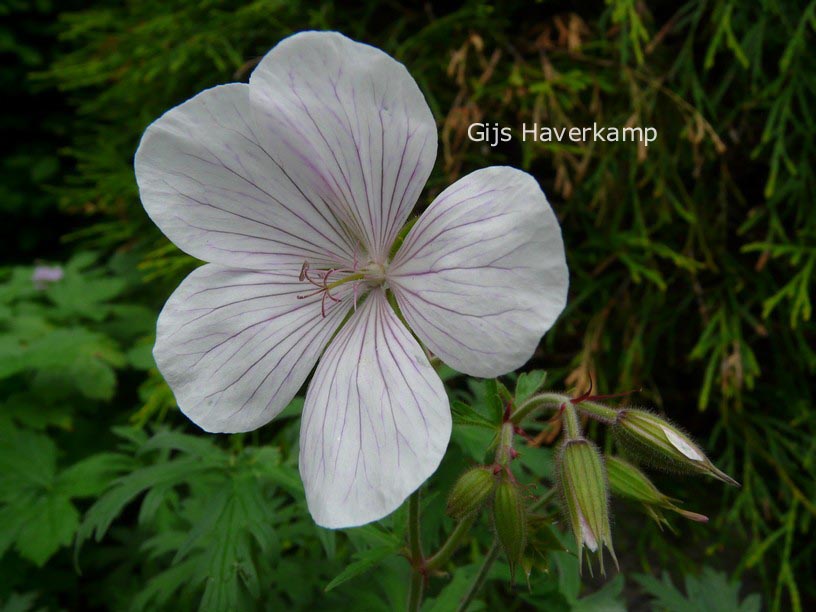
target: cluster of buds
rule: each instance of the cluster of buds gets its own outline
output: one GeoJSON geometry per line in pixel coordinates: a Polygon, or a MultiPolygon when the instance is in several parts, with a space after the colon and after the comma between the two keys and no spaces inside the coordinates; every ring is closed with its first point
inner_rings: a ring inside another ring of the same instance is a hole
{"type": "Polygon", "coordinates": [[[680,508],[676,501],[663,494],[637,466],[617,457],[602,457],[596,446],[583,436],[579,414],[589,417],[611,428],[616,438],[626,449],[646,458],[654,466],[669,470],[704,474],[738,487],[737,482],[713,465],[699,446],[681,429],[664,419],[648,411],[634,408],[615,409],[598,402],[615,396],[594,396],[588,393],[574,399],[557,393],[543,393],[529,399],[515,411],[516,424],[540,407],[559,406],[564,439],[558,451],[555,476],[564,514],[575,537],[581,565],[585,551],[597,555],[603,572],[603,547],[607,549],[617,564],[611,538],[609,503],[609,493],[636,501],[660,526],[669,524],[662,512],[669,510],[694,521],[703,522],[709,520],[703,515],[680,508]]]}
{"type": "Polygon", "coordinates": [[[527,543],[528,520],[526,504],[520,486],[509,467],[518,454],[512,446],[516,428],[511,421],[505,419],[497,437],[495,461],[492,465],[473,467],[464,473],[455,484],[448,498],[447,513],[454,518],[463,521],[473,516],[489,503],[492,508],[492,521],[497,540],[506,554],[513,576],[517,566],[522,562],[527,543]]]}
{"type": "Polygon", "coordinates": [[[535,394],[512,411],[512,400],[500,395],[508,404],[497,439],[495,464],[471,468],[456,482],[448,501],[448,514],[462,521],[470,520],[484,507],[491,506],[496,537],[505,552],[513,573],[518,565],[530,561],[524,557],[529,538],[536,542],[535,518],[534,506],[528,510],[520,487],[508,466],[519,454],[513,449],[514,434],[524,434],[520,422],[541,407],[558,405],[564,436],[556,457],[555,479],[564,515],[576,539],[580,568],[585,554],[597,556],[602,574],[604,570],[603,548],[607,550],[617,566],[611,534],[609,502],[610,492],[640,504],[661,527],[669,524],[662,512],[671,511],[696,522],[707,522],[706,516],[680,508],[677,501],[663,494],[637,466],[619,457],[609,456],[603,457],[596,445],[583,435],[579,415],[585,415],[610,427],[618,440],[628,449],[648,458],[655,466],[670,470],[701,473],[738,486],[734,480],[716,467],[686,433],[666,420],[648,411],[634,408],[614,409],[598,402],[613,396],[593,396],[588,393],[573,399],[557,393],[535,394]]]}

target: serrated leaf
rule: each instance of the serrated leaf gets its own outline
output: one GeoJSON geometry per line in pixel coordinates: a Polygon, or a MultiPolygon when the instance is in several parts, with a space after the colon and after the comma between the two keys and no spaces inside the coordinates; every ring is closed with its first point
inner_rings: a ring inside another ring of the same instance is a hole
{"type": "Polygon", "coordinates": [[[729,581],[726,575],[706,566],[699,577],[688,574],[685,578],[686,595],[685,595],[673,584],[669,575],[664,571],[661,580],[646,574],[635,575],[635,580],[649,593],[656,598],[656,604],[670,612],[683,612],[691,609],[703,612],[760,612],[761,600],[755,595],[748,596],[740,603],[739,596],[740,584],[729,581]]]}
{"type": "Polygon", "coordinates": [[[126,470],[134,466],[131,459],[122,455],[114,453],[101,453],[93,455],[70,466],[57,475],[55,489],[72,498],[97,496],[108,487],[113,479],[126,470]]]}
{"type": "Polygon", "coordinates": [[[212,466],[204,462],[198,457],[181,457],[174,460],[142,468],[116,480],[111,488],[98,499],[88,511],[77,535],[77,548],[93,534],[98,542],[103,538],[110,525],[126,506],[147,489],[160,485],[175,485],[196,479],[199,475],[211,472],[212,466]]]}
{"type": "Polygon", "coordinates": [[[105,303],[118,296],[126,287],[125,281],[117,278],[103,277],[93,277],[86,274],[73,273],[69,270],[60,282],[51,284],[46,293],[63,315],[79,315],[95,321],[100,321],[108,315],[108,309],[105,303]]]}
{"type": "Polygon", "coordinates": [[[13,545],[17,538],[20,531],[24,525],[27,519],[29,510],[33,504],[33,496],[21,496],[8,505],[0,505],[0,558],[2,558],[6,551],[13,545]]]}
{"type": "Polygon", "coordinates": [[[515,399],[516,405],[520,404],[537,392],[542,389],[546,382],[547,374],[544,370],[536,370],[529,372],[521,373],[516,381],[515,392],[515,399]]]}
{"type": "Polygon", "coordinates": [[[59,548],[70,544],[79,525],[79,513],[67,497],[62,495],[41,496],[30,509],[29,519],[21,529],[17,537],[16,547],[22,557],[27,559],[41,567],[59,548]]]}
{"type": "Polygon", "coordinates": [[[138,593],[134,599],[133,606],[136,610],[164,608],[166,604],[177,591],[186,586],[194,586],[204,579],[199,570],[199,559],[191,559],[171,567],[152,577],[138,593]]]}
{"type": "Polygon", "coordinates": [[[208,438],[184,434],[176,431],[166,430],[157,433],[146,442],[139,450],[139,455],[156,450],[174,450],[205,459],[216,463],[223,462],[225,466],[229,459],[227,454],[213,443],[212,438],[208,438]]]}
{"type": "Polygon", "coordinates": [[[499,394],[497,381],[494,379],[488,379],[484,381],[485,405],[489,418],[495,423],[502,423],[504,412],[504,408],[499,394]]]}
{"type": "Polygon", "coordinates": [[[224,493],[225,502],[213,525],[204,553],[206,561],[207,580],[201,603],[201,610],[223,610],[244,609],[242,602],[242,584],[256,597],[260,597],[260,584],[252,555],[253,542],[263,550],[268,548],[267,544],[274,540],[274,533],[265,513],[269,506],[260,494],[257,482],[250,478],[240,478],[227,483],[228,490],[224,493]]]}
{"type": "Polygon", "coordinates": [[[16,427],[7,422],[0,422],[0,499],[12,499],[23,491],[45,489],[52,485],[56,470],[56,446],[47,436],[16,427]]]}
{"type": "Polygon", "coordinates": [[[570,610],[574,612],[626,612],[626,608],[624,604],[621,600],[621,595],[624,583],[623,576],[619,574],[616,577],[604,585],[597,591],[586,596],[578,600],[570,610]]]}
{"type": "Polygon", "coordinates": [[[396,553],[400,547],[392,545],[386,545],[358,552],[354,554],[355,560],[331,581],[326,586],[324,590],[328,592],[347,581],[368,571],[378,564],[386,558],[396,553]]]}
{"type": "Polygon", "coordinates": [[[496,424],[477,412],[469,405],[459,400],[453,400],[451,403],[451,409],[454,425],[465,425],[483,427],[495,431],[497,428],[496,424]]]}

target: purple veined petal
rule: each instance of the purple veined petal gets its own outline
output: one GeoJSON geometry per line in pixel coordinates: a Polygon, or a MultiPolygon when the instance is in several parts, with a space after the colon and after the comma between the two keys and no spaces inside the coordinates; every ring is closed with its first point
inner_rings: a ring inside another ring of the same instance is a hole
{"type": "Polygon", "coordinates": [[[324,348],[350,308],[349,292],[340,293],[341,287],[335,291],[335,297],[343,302],[326,304],[326,317],[322,316],[321,295],[299,300],[310,288],[287,273],[245,271],[208,264],[193,271],[173,293],[159,315],[154,356],[159,369],[171,388],[182,411],[195,423],[209,432],[237,432],[253,430],[270,421],[288,404],[306,379],[324,348]]]}
{"type": "Polygon", "coordinates": [[[490,167],[465,176],[440,194],[411,229],[390,267],[389,281],[405,319],[422,342],[450,366],[469,375],[485,377],[497,376],[520,367],[531,357],[542,335],[550,328],[565,306],[568,286],[568,273],[559,223],[537,182],[527,173],[508,167],[490,167]]]}
{"type": "Polygon", "coordinates": [[[227,266],[254,269],[272,269],[288,264],[295,269],[308,260],[316,266],[335,266],[353,261],[355,246],[335,215],[317,195],[292,181],[270,153],[268,143],[262,143],[250,117],[249,86],[245,84],[229,84],[206,90],[166,113],[146,129],[136,154],[134,165],[142,203],[153,221],[178,247],[197,258],[227,266]]]}
{"type": "Polygon", "coordinates": [[[394,313],[381,289],[374,289],[332,342],[321,359],[306,395],[300,440],[300,470],[311,515],[320,526],[335,528],[357,526],[382,518],[393,511],[436,470],[445,452],[451,432],[451,417],[448,400],[441,381],[429,363],[422,349],[394,313]]]}
{"type": "Polygon", "coordinates": [[[304,32],[284,39],[264,57],[251,76],[250,95],[256,123],[273,153],[292,176],[319,192],[333,207],[364,244],[368,255],[381,263],[413,207],[434,165],[437,148],[436,124],[421,91],[404,66],[380,50],[351,40],[336,32],[304,32]]]}

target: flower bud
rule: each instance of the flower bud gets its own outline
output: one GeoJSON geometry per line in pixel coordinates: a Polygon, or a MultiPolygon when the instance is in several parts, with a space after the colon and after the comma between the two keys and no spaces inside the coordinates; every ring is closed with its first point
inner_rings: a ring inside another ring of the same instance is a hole
{"type": "Polygon", "coordinates": [[[696,522],[707,522],[708,518],[700,514],[684,510],[676,506],[673,500],[661,492],[643,472],[630,463],[620,458],[607,456],[605,462],[610,490],[614,494],[643,504],[647,513],[660,525],[668,523],[659,509],[668,509],[696,522]]]}
{"type": "Polygon", "coordinates": [[[570,522],[578,547],[579,567],[582,563],[584,545],[593,553],[597,553],[600,560],[601,572],[604,573],[602,547],[606,545],[617,566],[617,560],[613,549],[609,519],[607,482],[601,457],[595,445],[585,438],[576,438],[565,441],[560,450],[557,466],[557,477],[566,515],[570,522]]]}
{"type": "Polygon", "coordinates": [[[618,411],[614,430],[624,443],[628,443],[635,451],[642,451],[662,460],[659,464],[663,467],[683,470],[688,469],[712,476],[728,484],[740,486],[735,480],[714,466],[699,447],[679,428],[651,412],[635,409],[623,409],[618,411]]]}
{"type": "Polygon", "coordinates": [[[464,473],[455,484],[450,494],[447,505],[447,513],[454,518],[461,519],[478,510],[484,503],[494,489],[496,478],[490,468],[484,466],[480,466],[471,469],[464,473]]]}
{"type": "Polygon", "coordinates": [[[526,545],[527,522],[525,505],[517,485],[504,477],[497,486],[493,504],[494,518],[494,524],[497,538],[507,556],[511,571],[511,575],[515,577],[515,568],[521,562],[526,545]]]}

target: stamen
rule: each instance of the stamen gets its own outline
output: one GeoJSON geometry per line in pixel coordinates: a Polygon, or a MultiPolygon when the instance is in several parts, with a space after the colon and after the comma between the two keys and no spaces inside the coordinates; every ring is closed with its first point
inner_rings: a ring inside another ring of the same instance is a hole
{"type": "Polygon", "coordinates": [[[353,282],[354,306],[356,311],[359,283],[367,278],[368,271],[359,271],[356,252],[355,250],[353,269],[343,268],[331,268],[323,270],[311,270],[308,261],[304,261],[298,276],[299,281],[305,281],[314,286],[315,290],[302,294],[296,295],[296,299],[305,299],[321,294],[321,313],[325,318],[327,309],[326,304],[328,299],[335,303],[341,303],[341,299],[332,294],[332,290],[346,283],[353,282]],[[343,273],[345,276],[334,281],[330,282],[331,276],[343,273]]]}

